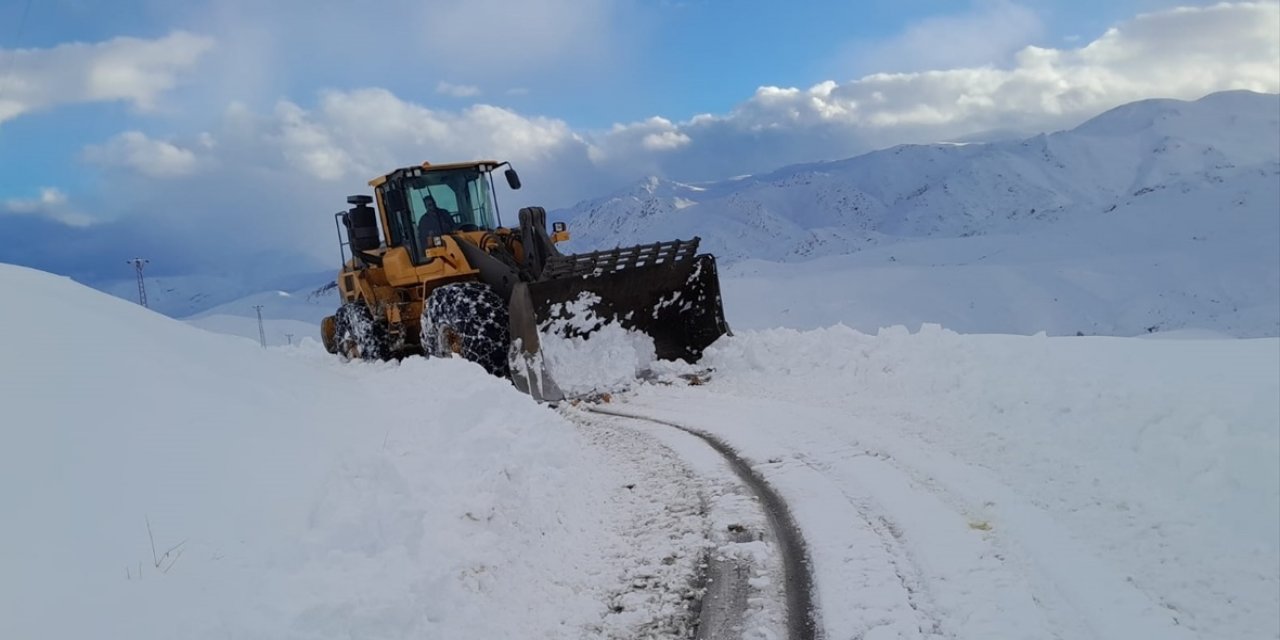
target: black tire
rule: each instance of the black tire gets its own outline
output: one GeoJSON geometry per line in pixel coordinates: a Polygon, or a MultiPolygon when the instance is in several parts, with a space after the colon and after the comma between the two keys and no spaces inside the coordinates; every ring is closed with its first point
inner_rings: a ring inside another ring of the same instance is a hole
{"type": "Polygon", "coordinates": [[[357,359],[369,361],[387,359],[389,352],[385,321],[375,320],[366,306],[361,303],[347,303],[340,307],[334,317],[334,343],[337,354],[348,359],[357,359]]]}
{"type": "Polygon", "coordinates": [[[466,359],[479,364],[492,375],[506,378],[509,372],[507,356],[510,339],[507,305],[489,286],[478,282],[467,282],[440,286],[433,290],[424,305],[421,323],[421,341],[424,354],[435,357],[446,357],[456,353],[466,359]]]}

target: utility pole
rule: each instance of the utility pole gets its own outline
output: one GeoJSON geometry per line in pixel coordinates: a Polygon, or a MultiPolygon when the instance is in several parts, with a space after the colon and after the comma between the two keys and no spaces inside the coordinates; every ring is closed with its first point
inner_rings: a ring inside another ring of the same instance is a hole
{"type": "Polygon", "coordinates": [[[146,264],[150,261],[142,258],[135,258],[126,262],[126,264],[132,264],[135,269],[137,281],[139,304],[145,308],[148,307],[143,271],[146,264]]]}
{"type": "Polygon", "coordinates": [[[261,346],[265,349],[267,345],[266,344],[265,334],[261,312],[263,305],[255,305],[254,307],[257,313],[258,326],[261,346]]]}

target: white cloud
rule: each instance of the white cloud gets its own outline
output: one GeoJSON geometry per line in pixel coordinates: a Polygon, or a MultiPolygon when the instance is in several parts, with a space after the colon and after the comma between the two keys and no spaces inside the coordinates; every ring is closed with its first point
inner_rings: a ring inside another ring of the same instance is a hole
{"type": "Polygon", "coordinates": [[[278,141],[280,153],[296,168],[300,169],[321,180],[337,180],[349,174],[357,165],[343,146],[326,127],[311,121],[310,115],[299,106],[283,101],[276,107],[277,132],[268,139],[278,141]]]}
{"type": "Polygon", "coordinates": [[[292,166],[324,180],[366,178],[407,163],[485,158],[536,161],[551,154],[564,145],[582,144],[566,123],[560,120],[525,116],[491,105],[476,105],[458,112],[431,109],[402,99],[381,88],[352,91],[330,91],[322,95],[319,106],[311,111],[289,102],[278,105],[271,139],[279,143],[280,151],[292,166]]]}
{"type": "Polygon", "coordinates": [[[763,87],[728,114],[700,116],[672,126],[662,126],[662,135],[683,136],[678,154],[653,143],[655,119],[616,127],[594,142],[600,148],[592,157],[601,162],[629,164],[653,173],[652,163],[659,163],[662,173],[689,179],[706,179],[766,169],[792,162],[846,157],[874,148],[909,142],[930,142],[998,129],[1034,132],[1070,126],[1101,111],[1129,101],[1153,97],[1192,99],[1220,90],[1247,89],[1262,92],[1280,92],[1280,6],[1275,3],[1226,3],[1202,8],[1184,8],[1140,15],[1111,29],[1093,41],[1071,50],[1024,46],[1003,69],[990,65],[897,73],[875,73],[847,83],[825,82],[809,88],[763,87]]]}
{"type": "Polygon", "coordinates": [[[660,133],[652,133],[645,135],[642,141],[642,146],[646,149],[652,151],[667,151],[677,149],[690,143],[691,139],[688,135],[674,131],[665,131],[660,133]]]}
{"type": "Polygon", "coordinates": [[[378,88],[321,92],[313,105],[284,100],[265,111],[243,102],[227,106],[221,125],[203,140],[196,134],[185,143],[123,136],[102,145],[149,151],[138,157],[175,159],[183,167],[184,151],[194,154],[198,172],[155,180],[155,162],[119,163],[134,169],[134,176],[110,181],[111,192],[99,200],[137,211],[165,211],[178,197],[196,207],[179,223],[167,223],[158,214],[154,224],[178,224],[193,238],[236,232],[237,250],[275,252],[280,238],[289,237],[292,248],[331,260],[333,227],[316,221],[342,207],[345,194],[367,192],[366,180],[407,164],[486,158],[512,161],[523,175],[525,188],[501,206],[506,213],[534,203],[554,207],[601,194],[648,174],[687,180],[713,179],[767,170],[795,162],[840,158],[898,143],[937,141],[998,128],[1037,131],[1070,126],[1117,104],[1149,97],[1196,98],[1215,91],[1238,88],[1280,92],[1280,35],[1272,27],[1280,18],[1277,4],[1246,3],[1152,13],[1129,20],[1077,48],[1023,47],[1007,65],[874,74],[847,83],[823,82],[808,88],[762,87],[728,113],[700,115],[679,123],[658,116],[594,132],[578,131],[561,119],[527,115],[484,103],[459,110],[435,109],[378,88]]]}
{"type": "MultiPolygon", "coordinates": [[[[81,156],[89,162],[108,167],[126,167],[153,178],[169,178],[188,175],[196,171],[198,160],[196,154],[191,150],[176,145],[168,141],[153,139],[138,131],[129,131],[117,135],[102,145],[89,145],[81,156]]],[[[214,143],[212,136],[206,133],[199,136],[199,143],[210,149],[214,143]]]]}
{"type": "MultiPolygon", "coordinates": [[[[524,115],[502,107],[480,104],[461,110],[438,110],[404,99],[383,88],[324,92],[313,108],[282,100],[272,114],[256,115],[245,104],[231,107],[216,148],[200,150],[229,164],[281,164],[278,168],[336,184],[356,185],[388,169],[410,163],[486,157],[511,160],[534,170],[538,179],[524,182],[561,205],[643,175],[666,175],[689,180],[710,179],[765,170],[794,162],[839,158],[898,143],[939,141],[997,129],[1033,132],[1069,126],[1113,106],[1145,97],[1197,98],[1214,91],[1241,88],[1267,92],[1280,92],[1280,34],[1268,26],[1280,22],[1280,4],[1240,3],[1145,14],[1121,24],[1078,48],[1054,49],[1029,46],[1018,51],[1009,65],[873,74],[846,83],[824,82],[808,88],[762,87],[726,115],[700,115],[679,124],[658,116],[596,132],[579,132],[560,119],[524,115]]],[[[134,146],[184,166],[185,149],[163,142],[130,139],[134,146]]]]}
{"type": "Polygon", "coordinates": [[[436,85],[436,92],[447,96],[459,98],[479,96],[481,90],[473,85],[458,85],[443,81],[436,85]]]}
{"type": "Polygon", "coordinates": [[[6,75],[0,98],[0,123],[25,113],[69,103],[107,101],[127,101],[144,110],[154,107],[159,96],[177,86],[181,75],[191,72],[199,58],[214,46],[210,38],[179,31],[159,39],[151,40],[123,37],[95,44],[72,43],[59,45],[49,49],[0,50],[0,56],[13,70],[6,75]]]}
{"type": "Polygon", "coordinates": [[[15,215],[29,215],[51,219],[73,227],[83,227],[92,224],[93,220],[88,216],[74,210],[69,203],[67,195],[59,189],[51,187],[42,187],[37,197],[28,199],[18,198],[8,199],[0,202],[0,215],[6,214],[15,215]]]}

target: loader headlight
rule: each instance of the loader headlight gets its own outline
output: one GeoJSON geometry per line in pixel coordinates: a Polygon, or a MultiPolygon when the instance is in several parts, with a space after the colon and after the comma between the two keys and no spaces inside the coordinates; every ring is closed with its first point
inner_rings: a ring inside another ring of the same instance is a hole
{"type": "Polygon", "coordinates": [[[566,231],[567,227],[566,222],[553,222],[552,227],[553,232],[557,233],[566,231]]]}

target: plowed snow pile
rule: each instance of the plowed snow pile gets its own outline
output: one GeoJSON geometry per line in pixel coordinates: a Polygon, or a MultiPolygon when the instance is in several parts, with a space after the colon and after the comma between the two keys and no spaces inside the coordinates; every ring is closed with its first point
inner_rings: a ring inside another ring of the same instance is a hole
{"type": "MultiPolygon", "coordinates": [[[[627,330],[618,323],[596,316],[591,307],[600,301],[594,293],[582,292],[576,300],[552,305],[548,318],[539,329],[539,348],[544,368],[554,373],[554,382],[569,398],[584,397],[596,392],[605,392],[626,389],[652,366],[656,357],[653,339],[642,332],[627,330]]],[[[537,371],[530,371],[523,375],[533,376],[534,384],[538,384],[537,371]]]]}
{"type": "Polygon", "coordinates": [[[9,340],[0,362],[0,638],[551,638],[596,634],[621,571],[637,562],[622,549],[636,546],[610,530],[607,492],[617,483],[570,425],[467,362],[411,359],[401,364],[341,364],[317,348],[263,350],[247,340],[208,333],[48,274],[0,264],[0,327],[9,340]]]}

